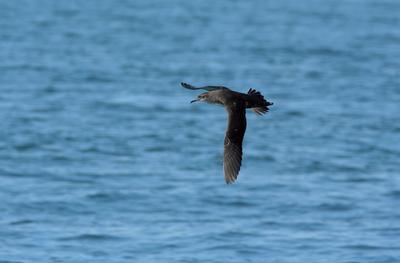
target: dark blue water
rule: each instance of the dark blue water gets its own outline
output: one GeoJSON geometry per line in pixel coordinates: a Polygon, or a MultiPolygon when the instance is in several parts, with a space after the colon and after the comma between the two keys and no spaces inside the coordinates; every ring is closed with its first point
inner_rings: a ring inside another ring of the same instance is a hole
{"type": "Polygon", "coordinates": [[[0,4],[0,262],[286,262],[400,262],[400,120],[400,2],[396,0],[302,1],[76,1],[4,1],[0,4]],[[220,107],[188,103],[199,93],[182,89],[178,84],[183,81],[198,85],[224,85],[243,92],[251,87],[259,90],[275,104],[268,115],[258,117],[248,111],[248,127],[245,138],[243,166],[237,184],[227,186],[224,182],[222,168],[223,139],[226,125],[226,112],[220,107]]]}

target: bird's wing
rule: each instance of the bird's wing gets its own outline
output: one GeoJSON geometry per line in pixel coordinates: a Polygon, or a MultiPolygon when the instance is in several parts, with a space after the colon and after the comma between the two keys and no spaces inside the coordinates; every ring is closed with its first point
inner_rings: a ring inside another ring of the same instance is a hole
{"type": "Polygon", "coordinates": [[[197,90],[202,89],[208,91],[210,91],[220,89],[226,89],[226,87],[220,86],[210,86],[196,87],[192,85],[185,83],[182,82],[181,84],[182,86],[183,87],[187,89],[193,90],[197,90]]]}
{"type": "Polygon", "coordinates": [[[240,169],[242,158],[242,144],[246,128],[245,103],[237,101],[229,105],[225,105],[228,112],[228,125],[225,137],[224,144],[224,164],[223,162],[225,180],[227,184],[233,183],[237,178],[240,169]]]}

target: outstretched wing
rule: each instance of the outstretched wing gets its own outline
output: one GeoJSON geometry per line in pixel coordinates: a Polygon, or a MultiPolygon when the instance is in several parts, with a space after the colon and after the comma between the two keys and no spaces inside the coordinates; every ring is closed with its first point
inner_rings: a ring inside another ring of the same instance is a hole
{"type": "Polygon", "coordinates": [[[226,87],[220,86],[212,86],[196,87],[189,84],[181,82],[183,83],[181,83],[182,87],[183,87],[187,89],[193,90],[197,90],[202,89],[208,91],[210,91],[220,89],[226,89],[226,87]]]}
{"type": "Polygon", "coordinates": [[[231,104],[226,106],[228,113],[228,125],[225,137],[224,144],[224,175],[226,183],[228,184],[232,183],[236,180],[240,170],[242,158],[242,144],[246,128],[246,118],[245,114],[246,110],[244,102],[236,101],[231,104]]]}

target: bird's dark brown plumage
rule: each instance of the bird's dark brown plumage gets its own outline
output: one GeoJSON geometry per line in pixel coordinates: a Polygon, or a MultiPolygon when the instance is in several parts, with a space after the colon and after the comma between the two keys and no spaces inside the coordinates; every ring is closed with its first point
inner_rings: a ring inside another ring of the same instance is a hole
{"type": "Polygon", "coordinates": [[[242,159],[242,148],[243,140],[246,129],[246,108],[251,108],[257,115],[261,115],[269,111],[268,105],[269,106],[273,104],[265,100],[261,93],[253,89],[249,89],[247,94],[236,92],[222,86],[215,86],[195,87],[186,83],[180,83],[185,88],[195,90],[202,89],[207,90],[207,92],[200,94],[197,99],[191,102],[204,101],[209,103],[220,104],[224,105],[228,113],[228,123],[224,143],[224,160],[223,164],[225,181],[229,184],[234,182],[237,178],[240,170],[242,159]]]}
{"type": "Polygon", "coordinates": [[[224,141],[224,162],[223,162],[225,181],[230,184],[236,180],[240,170],[242,158],[242,145],[245,132],[246,128],[245,104],[242,100],[237,100],[225,106],[228,112],[228,124],[224,141]]]}

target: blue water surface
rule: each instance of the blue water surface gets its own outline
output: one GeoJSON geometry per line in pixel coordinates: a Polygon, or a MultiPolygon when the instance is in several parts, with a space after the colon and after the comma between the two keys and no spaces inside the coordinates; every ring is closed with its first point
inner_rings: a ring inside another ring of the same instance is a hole
{"type": "Polygon", "coordinates": [[[63,1],[12,1],[0,0],[0,263],[33,262],[49,263],[58,262],[313,262],[400,262],[400,120],[400,0],[216,1],[144,1],[79,0],[63,1]],[[238,181],[233,185],[224,184],[222,168],[223,141],[226,125],[226,113],[223,108],[204,104],[188,104],[199,92],[182,89],[178,84],[183,81],[198,85],[225,85],[242,92],[254,87],[275,103],[267,115],[260,117],[248,111],[243,164],[238,181]]]}

